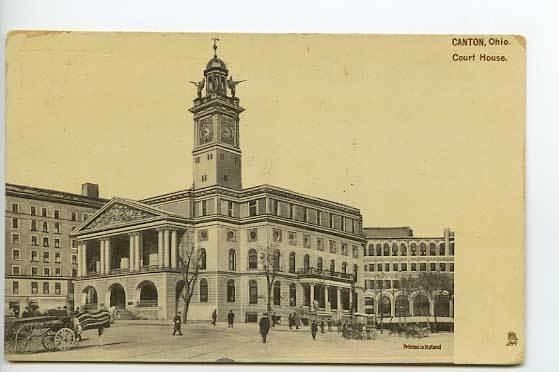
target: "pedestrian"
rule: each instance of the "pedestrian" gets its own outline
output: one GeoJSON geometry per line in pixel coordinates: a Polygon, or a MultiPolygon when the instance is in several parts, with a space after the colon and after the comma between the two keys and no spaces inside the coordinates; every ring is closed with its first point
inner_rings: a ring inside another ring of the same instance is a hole
{"type": "Polygon", "coordinates": [[[178,312],[173,319],[173,323],[174,327],[172,335],[175,336],[175,335],[178,331],[179,336],[181,336],[183,335],[181,331],[181,312],[178,312]]]}
{"type": "Polygon", "coordinates": [[[324,330],[325,326],[324,320],[322,320],[321,319],[320,324],[321,333],[324,334],[324,330]]]}
{"type": "Polygon", "coordinates": [[[228,328],[233,328],[234,316],[235,318],[234,312],[233,314],[232,310],[229,310],[229,313],[227,314],[228,324],[228,328]]]}
{"type": "Polygon", "coordinates": [[[262,343],[266,343],[267,334],[268,334],[270,327],[270,323],[269,318],[268,318],[266,313],[265,312],[259,322],[259,329],[262,339],[262,343]]]}
{"type": "Polygon", "coordinates": [[[212,313],[212,323],[215,327],[216,324],[217,316],[217,311],[215,308],[214,311],[212,313]]]}
{"type": "Polygon", "coordinates": [[[277,318],[276,315],[275,311],[272,315],[272,327],[275,327],[277,318]]]}
{"type": "Polygon", "coordinates": [[[330,332],[332,332],[333,323],[332,318],[328,318],[327,323],[329,333],[330,332]]]}
{"type": "Polygon", "coordinates": [[[337,331],[339,334],[341,331],[341,322],[339,319],[336,323],[337,331]]]}
{"type": "Polygon", "coordinates": [[[102,336],[104,329],[105,328],[102,327],[98,328],[98,346],[103,346],[102,337],[102,336]]]}
{"type": "Polygon", "coordinates": [[[290,330],[292,329],[294,321],[293,316],[292,314],[289,314],[288,319],[288,325],[290,330]]]}
{"type": "Polygon", "coordinates": [[[300,329],[299,328],[301,322],[298,314],[295,311],[294,316],[294,321],[296,329],[300,329]]]}
{"type": "Polygon", "coordinates": [[[31,314],[28,307],[25,307],[25,309],[22,314],[22,318],[27,318],[31,317],[31,314]]]}
{"type": "Polygon", "coordinates": [[[313,340],[316,340],[316,336],[318,329],[317,323],[316,320],[313,320],[311,326],[311,334],[313,338],[313,340]]]}

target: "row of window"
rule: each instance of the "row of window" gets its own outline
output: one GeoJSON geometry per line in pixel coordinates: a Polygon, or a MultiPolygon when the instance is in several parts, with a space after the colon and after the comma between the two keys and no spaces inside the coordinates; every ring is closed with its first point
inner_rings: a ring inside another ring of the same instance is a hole
{"type": "MultiPolygon", "coordinates": [[[[11,275],[17,276],[22,275],[24,275],[22,274],[20,266],[14,265],[12,266],[11,275]]],[[[44,266],[42,275],[45,276],[51,276],[52,271],[50,267],[45,267],[44,266]]],[[[37,276],[39,275],[39,271],[37,267],[33,266],[31,268],[31,276],[37,276]]],[[[54,272],[54,276],[61,276],[61,268],[57,267],[54,272]]]]}
{"type": "MultiPolygon", "coordinates": [[[[31,235],[30,238],[30,245],[33,246],[39,246],[39,237],[35,235],[31,235]]],[[[20,236],[18,233],[12,233],[12,244],[19,244],[21,243],[20,236]]],[[[42,246],[45,247],[50,247],[50,237],[42,237],[42,246]]],[[[54,238],[53,240],[54,244],[54,248],[61,248],[61,239],[59,238],[54,238]]]]}
{"type": "MultiPolygon", "coordinates": [[[[38,294],[39,292],[39,282],[32,282],[30,283],[31,287],[31,293],[34,294],[38,294]]],[[[14,281],[13,283],[12,281],[12,293],[15,294],[19,294],[20,287],[20,283],[18,281],[14,281]]],[[[50,282],[43,282],[42,284],[43,294],[50,294],[50,282]]],[[[61,283],[59,282],[55,282],[54,285],[54,294],[61,294],[61,283]]]]}
{"type": "MultiPolygon", "coordinates": [[[[454,272],[454,263],[437,263],[433,262],[428,264],[426,263],[419,263],[419,270],[418,269],[418,263],[410,263],[409,266],[410,271],[414,272],[416,271],[421,271],[425,272],[429,267],[429,271],[454,272]]],[[[374,272],[374,271],[381,272],[388,272],[392,271],[396,272],[403,271],[403,272],[408,271],[408,263],[387,263],[367,264],[363,267],[365,271],[374,272]]]]}
{"type": "MultiPolygon", "coordinates": [[[[62,211],[58,209],[54,209],[52,214],[52,218],[59,219],[63,219],[62,215],[62,211]]],[[[39,209],[35,206],[30,206],[29,214],[32,216],[38,216],[39,209]]],[[[11,211],[14,213],[20,213],[20,207],[18,203],[11,203],[11,211]]],[[[49,217],[47,207],[40,207],[40,216],[45,217],[49,217]]],[[[72,211],[70,214],[70,221],[78,221],[78,212],[72,211]]],[[[86,221],[91,215],[91,213],[82,213],[82,221],[86,221]]]]}
{"type": "MultiPolygon", "coordinates": [[[[19,249],[12,249],[12,260],[21,260],[22,256],[19,249]]],[[[32,250],[30,253],[30,262],[39,262],[39,258],[38,251],[32,250]]],[[[43,254],[43,263],[49,263],[51,255],[50,252],[46,251],[43,254]]],[[[54,263],[61,263],[61,252],[54,252],[54,263]]],[[[71,256],[72,264],[77,264],[77,258],[76,254],[71,256]]]]}
{"type": "MultiPolygon", "coordinates": [[[[232,155],[232,157],[234,160],[234,161],[236,165],[240,160],[238,156],[232,155]]],[[[206,155],[208,161],[213,159],[213,153],[210,153],[206,155]]],[[[194,158],[195,163],[200,163],[200,157],[198,156],[194,158]]],[[[223,160],[225,159],[225,153],[220,153],[220,159],[223,160]]]]}
{"type": "MultiPolygon", "coordinates": [[[[408,247],[404,242],[399,245],[395,242],[390,245],[389,243],[379,244],[381,243],[373,244],[369,244],[364,253],[368,256],[408,256],[408,247]]],[[[446,247],[444,242],[439,243],[438,245],[433,242],[429,244],[429,249],[427,249],[427,244],[423,242],[418,244],[414,242],[409,244],[409,256],[435,256],[437,255],[442,256],[446,255],[446,247]]],[[[454,255],[454,242],[451,242],[448,252],[448,255],[454,255]]]]}

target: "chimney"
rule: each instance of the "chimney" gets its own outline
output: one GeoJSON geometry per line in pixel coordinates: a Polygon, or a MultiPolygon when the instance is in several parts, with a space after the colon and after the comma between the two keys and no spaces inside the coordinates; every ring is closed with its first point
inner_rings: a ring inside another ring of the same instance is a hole
{"type": "Polygon", "coordinates": [[[99,198],[99,188],[98,184],[89,183],[85,183],[83,184],[82,185],[82,196],[84,196],[92,198],[99,198]]]}

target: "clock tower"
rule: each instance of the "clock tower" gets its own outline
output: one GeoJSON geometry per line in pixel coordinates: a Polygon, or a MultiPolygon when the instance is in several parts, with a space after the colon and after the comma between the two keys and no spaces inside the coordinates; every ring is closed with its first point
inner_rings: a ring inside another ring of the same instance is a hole
{"type": "Polygon", "coordinates": [[[228,79],[228,71],[225,63],[217,57],[217,43],[218,39],[214,39],[214,56],[207,64],[204,74],[204,78],[198,82],[192,82],[197,88],[197,97],[193,102],[193,107],[188,110],[194,115],[193,176],[193,190],[214,186],[220,186],[238,190],[242,190],[241,173],[241,153],[239,139],[239,114],[245,110],[239,106],[239,99],[235,96],[236,86],[241,81],[234,81],[230,75],[228,79]]]}

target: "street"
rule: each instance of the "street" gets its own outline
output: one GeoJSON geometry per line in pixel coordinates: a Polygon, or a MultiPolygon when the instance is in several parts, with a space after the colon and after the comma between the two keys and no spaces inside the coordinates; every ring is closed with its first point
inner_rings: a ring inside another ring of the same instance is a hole
{"type": "Polygon", "coordinates": [[[318,333],[317,339],[313,341],[308,327],[290,330],[285,326],[277,326],[270,331],[267,344],[263,344],[256,324],[235,324],[235,328],[228,329],[227,324],[219,323],[215,326],[205,323],[193,323],[181,326],[184,336],[172,336],[172,322],[152,321],[122,321],[116,322],[103,333],[101,347],[96,329],[82,333],[84,339],[79,347],[68,351],[46,352],[31,354],[11,354],[6,357],[13,361],[109,361],[132,362],[214,362],[221,358],[229,358],[236,362],[353,363],[392,363],[451,362],[453,353],[453,334],[445,333],[434,334],[424,338],[408,338],[390,335],[386,332],[382,335],[378,334],[376,340],[344,340],[338,332],[318,333]],[[440,345],[440,349],[419,349],[422,345],[440,345]]]}

